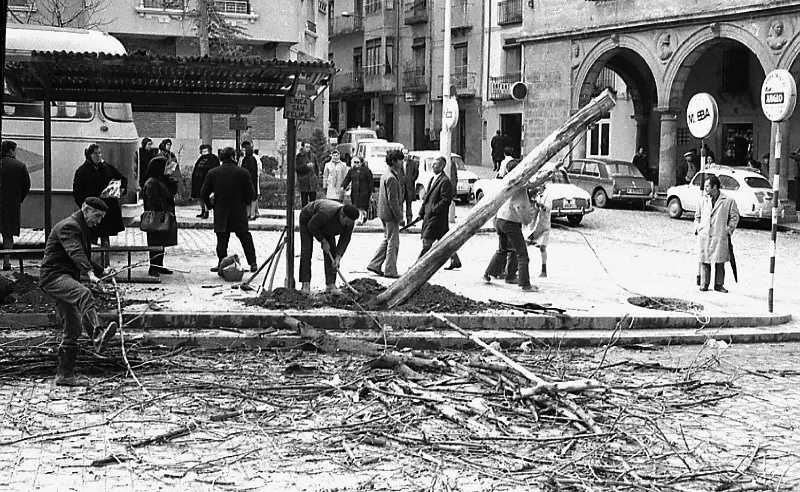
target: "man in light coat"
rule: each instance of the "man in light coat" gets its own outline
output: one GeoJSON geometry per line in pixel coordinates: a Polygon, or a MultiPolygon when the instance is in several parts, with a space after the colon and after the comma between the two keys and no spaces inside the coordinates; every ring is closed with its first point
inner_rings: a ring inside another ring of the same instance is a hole
{"type": "Polygon", "coordinates": [[[699,237],[698,244],[699,261],[701,265],[701,280],[700,291],[707,291],[710,283],[711,263],[715,264],[715,275],[714,290],[723,293],[729,292],[724,287],[724,280],[725,276],[724,263],[730,261],[730,238],[737,226],[740,218],[738,209],[735,201],[720,192],[720,180],[716,175],[711,175],[705,180],[704,187],[705,194],[695,215],[695,234],[699,237]]]}
{"type": "Polygon", "coordinates": [[[340,160],[340,155],[337,149],[331,150],[331,161],[325,167],[323,174],[323,186],[327,199],[343,202],[344,196],[344,189],[343,184],[348,172],[348,168],[344,162],[340,160]]]}
{"type": "Polygon", "coordinates": [[[392,150],[387,153],[386,160],[389,169],[381,177],[378,196],[378,216],[382,221],[384,229],[384,237],[367,269],[372,272],[390,278],[400,277],[397,271],[397,257],[399,250],[399,228],[405,224],[402,213],[400,184],[398,178],[404,157],[401,150],[392,150]]]}

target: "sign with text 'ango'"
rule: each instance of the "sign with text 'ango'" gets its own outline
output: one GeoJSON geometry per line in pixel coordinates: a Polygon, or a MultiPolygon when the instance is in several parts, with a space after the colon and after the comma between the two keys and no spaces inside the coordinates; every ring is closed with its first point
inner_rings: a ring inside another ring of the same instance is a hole
{"type": "Polygon", "coordinates": [[[707,93],[697,93],[690,100],[687,107],[686,114],[688,127],[692,135],[696,138],[702,139],[707,137],[716,129],[718,122],[718,107],[714,97],[707,93]]]}
{"type": "Polygon", "coordinates": [[[766,77],[761,89],[761,99],[762,109],[766,117],[773,122],[781,122],[787,120],[792,114],[795,108],[797,95],[796,81],[789,71],[784,69],[777,69],[769,73],[766,77]]]}

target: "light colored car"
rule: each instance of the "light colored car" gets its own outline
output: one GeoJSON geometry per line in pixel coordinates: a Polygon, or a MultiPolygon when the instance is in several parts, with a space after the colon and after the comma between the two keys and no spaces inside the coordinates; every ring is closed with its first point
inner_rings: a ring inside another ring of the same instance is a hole
{"type": "Polygon", "coordinates": [[[584,159],[575,159],[566,167],[570,182],[583,189],[591,195],[595,206],[602,208],[606,207],[610,201],[629,202],[634,202],[644,206],[648,200],[653,200],[655,193],[655,186],[642,175],[638,168],[629,162],[600,158],[586,158],[584,159]]]}
{"type": "Polygon", "coordinates": [[[394,150],[402,150],[405,148],[402,144],[394,142],[389,142],[385,139],[367,138],[362,138],[359,142],[353,155],[359,157],[363,163],[367,164],[371,171],[375,182],[378,183],[382,175],[387,171],[386,156],[389,151],[394,150]]]}
{"type": "Polygon", "coordinates": [[[355,153],[358,143],[363,139],[369,138],[374,139],[378,137],[373,129],[359,127],[349,129],[339,135],[338,145],[336,147],[340,154],[342,160],[349,163],[351,158],[355,153]]]}
{"type": "Polygon", "coordinates": [[[701,187],[705,179],[705,175],[716,175],[720,180],[720,189],[727,196],[735,200],[742,219],[757,221],[763,219],[771,219],[771,202],[773,194],[771,183],[760,174],[741,168],[726,166],[713,165],[705,169],[705,174],[698,172],[689,184],[670,187],[667,191],[668,212],[671,218],[679,219],[686,212],[694,213],[698,209],[703,193],[701,187]]]}
{"type": "MultiPolygon", "coordinates": [[[[558,169],[551,177],[549,181],[545,183],[545,188],[543,194],[545,200],[549,200],[552,206],[551,218],[566,217],[570,224],[575,225],[579,224],[585,215],[592,212],[591,196],[584,190],[572,184],[567,174],[563,169],[558,169]]],[[[500,187],[501,179],[493,178],[479,179],[474,185],[475,195],[477,202],[489,195],[497,192],[500,187]]]]}
{"type": "MultiPolygon", "coordinates": [[[[417,196],[421,201],[427,195],[427,187],[434,175],[432,170],[434,162],[442,154],[438,151],[432,150],[425,150],[423,151],[410,151],[408,154],[408,160],[414,160],[418,163],[419,171],[419,175],[416,181],[416,192],[417,196]]],[[[478,179],[477,175],[467,169],[460,155],[451,153],[451,157],[456,165],[458,181],[455,198],[466,204],[470,202],[474,197],[473,185],[478,179]]]]}

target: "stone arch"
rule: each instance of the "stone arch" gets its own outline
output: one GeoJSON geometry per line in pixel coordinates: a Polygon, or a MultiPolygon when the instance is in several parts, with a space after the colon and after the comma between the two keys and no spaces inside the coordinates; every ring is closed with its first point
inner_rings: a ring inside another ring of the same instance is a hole
{"type": "Polygon", "coordinates": [[[780,68],[789,70],[800,58],[800,29],[793,36],[779,58],[778,62],[774,68],[780,68]]]}
{"type": "MultiPolygon", "coordinates": [[[[587,103],[591,96],[594,82],[607,61],[624,50],[634,53],[648,68],[656,88],[656,95],[661,92],[660,86],[662,68],[652,50],[639,39],[628,35],[620,35],[615,39],[608,37],[597,43],[587,52],[584,59],[575,71],[572,87],[572,103],[573,109],[578,109],[587,103]]],[[[619,74],[635,94],[640,88],[630,79],[628,74],[619,74]]],[[[641,97],[636,97],[636,100],[641,101],[641,97]]]]}
{"type": "Polygon", "coordinates": [[[770,52],[768,47],[758,38],[745,28],[729,23],[712,23],[691,34],[678,48],[673,56],[664,73],[664,83],[660,86],[658,95],[659,107],[668,108],[676,108],[680,106],[681,98],[686,81],[695,62],[700,58],[715,39],[727,39],[739,42],[753,53],[759,61],[765,73],[769,73],[776,65],[775,58],[770,52]]]}

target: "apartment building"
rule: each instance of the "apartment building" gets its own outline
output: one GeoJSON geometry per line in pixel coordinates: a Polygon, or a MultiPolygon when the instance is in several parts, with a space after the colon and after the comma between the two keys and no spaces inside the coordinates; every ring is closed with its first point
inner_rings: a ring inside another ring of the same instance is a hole
{"type": "MultiPolygon", "coordinates": [[[[373,126],[379,121],[385,124],[388,136],[412,149],[438,148],[441,124],[444,42],[444,2],[427,0],[337,0],[331,3],[329,57],[341,71],[335,78],[330,93],[330,124],[340,130],[357,126],[373,126]]],[[[470,163],[479,164],[481,148],[481,81],[478,75],[481,70],[482,4],[467,0],[453,0],[451,15],[451,93],[457,97],[460,109],[458,125],[453,129],[452,148],[470,163]]]]}
{"type": "MultiPolygon", "coordinates": [[[[685,111],[690,98],[701,91],[713,95],[719,106],[719,127],[704,141],[720,160],[728,149],[739,164],[749,155],[758,160],[766,153],[773,154],[777,128],[761,112],[760,89],[767,73],[777,68],[788,69],[796,78],[800,72],[800,3],[787,0],[728,0],[724,2],[709,0],[681,0],[666,3],[654,0],[524,0],[522,18],[522,33],[514,40],[522,45],[523,76],[529,90],[522,104],[525,147],[533,147],[606,86],[621,83],[625,89],[618,92],[618,104],[622,98],[631,103],[624,118],[612,118],[619,106],[574,148],[575,156],[590,154],[624,158],[614,152],[622,145],[627,151],[644,146],[650,157],[650,171],[662,191],[676,182],[683,153],[701,144],[689,133],[685,111]],[[615,128],[626,123],[628,130],[615,128]]],[[[781,198],[793,198],[798,190],[797,165],[785,158],[780,184],[781,198]]],[[[800,145],[799,115],[782,126],[783,157],[800,145]]]]}
{"type": "MultiPolygon", "coordinates": [[[[216,10],[224,20],[243,29],[248,34],[242,41],[251,54],[266,57],[302,61],[328,59],[328,0],[300,0],[293,2],[276,2],[272,0],[215,0],[216,10]]],[[[99,7],[92,12],[91,23],[119,39],[130,53],[140,49],[152,54],[187,56],[199,56],[197,37],[196,0],[96,0],[99,7]]],[[[139,136],[152,138],[156,143],[163,138],[171,138],[174,142],[172,151],[178,153],[180,162],[193,163],[198,154],[200,123],[200,116],[196,114],[133,111],[139,136]]],[[[286,119],[274,108],[258,108],[246,115],[250,128],[247,132],[254,141],[261,154],[279,155],[285,148],[286,119]]],[[[234,132],[229,129],[229,114],[215,114],[213,125],[214,147],[234,144],[234,132]]],[[[26,22],[31,18],[41,14],[33,0],[12,0],[10,22],[19,21],[26,22]]],[[[298,132],[299,136],[309,136],[315,127],[327,129],[327,91],[314,104],[319,123],[303,123],[298,132]]]]}

